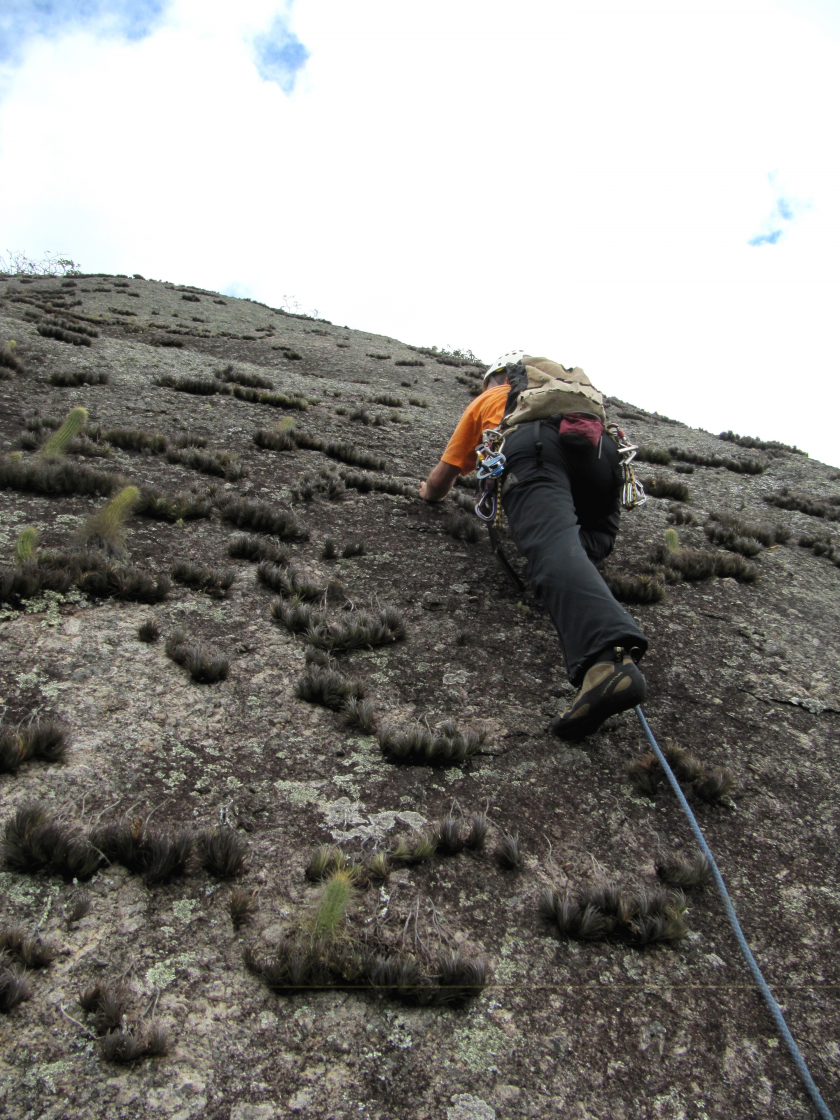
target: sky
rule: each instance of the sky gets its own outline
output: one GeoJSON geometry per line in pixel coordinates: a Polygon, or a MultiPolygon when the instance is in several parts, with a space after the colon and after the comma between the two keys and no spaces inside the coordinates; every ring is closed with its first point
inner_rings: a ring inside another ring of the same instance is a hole
{"type": "Polygon", "coordinates": [[[358,0],[5,0],[0,7],[0,252],[71,257],[86,271],[137,273],[311,311],[338,323],[419,344],[471,350],[486,361],[518,348],[583,367],[600,390],[695,426],[793,442],[824,462],[840,467],[840,346],[840,0],[636,0],[520,0],[516,6],[494,0],[358,0]]]}

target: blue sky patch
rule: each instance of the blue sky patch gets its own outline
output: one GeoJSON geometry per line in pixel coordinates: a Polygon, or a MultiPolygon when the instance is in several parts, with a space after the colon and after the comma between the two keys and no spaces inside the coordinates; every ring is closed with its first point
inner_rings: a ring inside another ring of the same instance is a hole
{"type": "Polygon", "coordinates": [[[770,172],[767,177],[771,187],[776,195],[773,207],[770,213],[761,225],[760,232],[748,240],[748,245],[754,247],[765,245],[775,245],[785,234],[784,224],[793,222],[805,211],[809,209],[811,204],[778,192],[779,188],[776,179],[776,172],[770,172]]]}
{"type": "Polygon", "coordinates": [[[19,59],[27,42],[34,37],[53,38],[78,30],[90,30],[100,34],[123,38],[130,41],[142,39],[155,28],[170,0],[0,0],[0,62],[13,62],[19,59]]]}
{"type": "Polygon", "coordinates": [[[268,31],[254,38],[255,61],[259,75],[265,81],[275,82],[287,95],[292,92],[298,74],[310,56],[310,53],[289,28],[285,17],[277,16],[268,31]]]}

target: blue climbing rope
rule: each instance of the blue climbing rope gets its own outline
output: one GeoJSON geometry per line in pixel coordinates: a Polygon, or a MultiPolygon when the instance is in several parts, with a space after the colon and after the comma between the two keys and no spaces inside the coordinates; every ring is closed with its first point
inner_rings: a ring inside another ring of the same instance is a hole
{"type": "Polygon", "coordinates": [[[832,1114],[825,1103],[810,1073],[803,1057],[785,1021],[781,1010],[771,992],[748,945],[720,872],[691,809],[676,778],[653,735],[640,706],[636,706],[635,710],[643,730],[679,801],[701,850],[709,861],[715,882],[729,921],[748,966],[779,1030],[790,1052],[797,1069],[821,1117],[825,1120],[833,1120],[832,1114]]]}

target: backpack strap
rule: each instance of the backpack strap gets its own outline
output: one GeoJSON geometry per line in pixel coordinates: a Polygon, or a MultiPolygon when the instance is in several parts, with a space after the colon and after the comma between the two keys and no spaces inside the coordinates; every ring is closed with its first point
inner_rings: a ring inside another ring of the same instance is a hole
{"type": "Polygon", "coordinates": [[[505,367],[510,387],[506,402],[503,418],[514,412],[520,393],[527,388],[528,377],[525,365],[520,361],[514,364],[509,364],[505,367]]]}

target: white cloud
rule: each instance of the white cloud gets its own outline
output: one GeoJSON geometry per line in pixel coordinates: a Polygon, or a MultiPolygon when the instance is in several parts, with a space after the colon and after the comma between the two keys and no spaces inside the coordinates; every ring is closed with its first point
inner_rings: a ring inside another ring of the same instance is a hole
{"type": "Polygon", "coordinates": [[[521,3],[515,10],[494,0],[406,5],[300,0],[291,9],[270,1],[175,0],[159,28],[138,42],[75,31],[58,41],[31,41],[0,105],[0,246],[40,255],[46,245],[96,269],[143,273],[247,294],[278,305],[288,292],[333,320],[418,342],[463,346],[489,357],[519,345],[583,365],[600,388],[696,424],[796,442],[823,458],[840,463],[831,417],[838,404],[834,339],[838,284],[840,172],[832,141],[840,129],[840,31],[815,8],[753,0],[712,0],[700,9],[665,2],[521,3]],[[254,42],[275,26],[310,53],[305,65],[264,81],[255,65],[254,42]],[[777,200],[809,199],[813,209],[799,222],[784,219],[777,200]],[[770,248],[748,246],[749,239],[778,227],[790,231],[770,248]],[[809,393],[791,408],[791,377],[809,393]]]}

